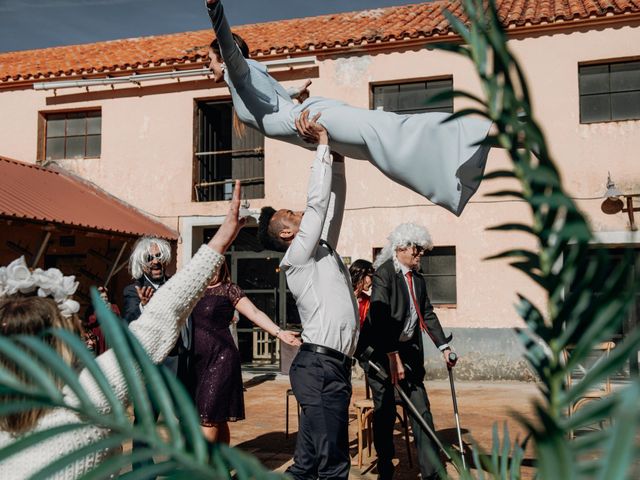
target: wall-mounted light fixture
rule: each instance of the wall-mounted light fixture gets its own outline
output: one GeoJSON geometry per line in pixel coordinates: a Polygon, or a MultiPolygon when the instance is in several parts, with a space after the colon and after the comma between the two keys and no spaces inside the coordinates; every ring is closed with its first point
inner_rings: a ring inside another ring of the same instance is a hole
{"type": "Polygon", "coordinates": [[[630,225],[630,230],[635,231],[638,229],[635,223],[634,212],[640,211],[640,207],[634,208],[633,199],[636,197],[640,198],[640,194],[623,194],[616,186],[609,173],[607,180],[605,198],[601,206],[601,210],[606,214],[614,215],[621,212],[625,212],[628,214],[630,225]]]}

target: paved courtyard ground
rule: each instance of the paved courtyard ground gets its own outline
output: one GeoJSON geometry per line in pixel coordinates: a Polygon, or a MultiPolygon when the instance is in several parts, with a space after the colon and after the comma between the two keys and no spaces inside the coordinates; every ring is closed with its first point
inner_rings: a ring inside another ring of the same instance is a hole
{"type": "MultiPolygon", "coordinates": [[[[245,375],[246,420],[231,424],[232,444],[254,455],[269,469],[283,471],[291,463],[297,430],[297,417],[294,397],[290,398],[290,413],[289,438],[285,438],[285,410],[286,392],[290,387],[288,376],[276,374],[245,375]]],[[[496,421],[501,432],[505,421],[508,425],[511,439],[516,437],[523,438],[523,430],[510,413],[517,412],[527,417],[532,417],[531,400],[537,393],[535,385],[530,383],[506,382],[456,382],[461,424],[466,442],[472,436],[485,450],[490,451],[493,425],[496,421]]],[[[438,435],[445,444],[457,444],[456,430],[449,385],[448,381],[426,382],[438,435]]],[[[397,458],[396,476],[397,480],[416,479],[419,471],[416,465],[415,445],[410,446],[414,466],[410,466],[402,430],[399,421],[396,425],[395,438],[397,458]]],[[[375,449],[371,457],[365,456],[362,468],[352,466],[350,479],[375,479],[375,449]]],[[[355,460],[357,452],[355,409],[350,410],[350,445],[351,457],[355,460]]],[[[354,380],[354,393],[352,402],[365,397],[363,380],[354,380]]],[[[527,451],[525,457],[524,478],[532,478],[532,451],[527,451]]],[[[455,478],[453,466],[448,466],[448,472],[455,478]]]]}

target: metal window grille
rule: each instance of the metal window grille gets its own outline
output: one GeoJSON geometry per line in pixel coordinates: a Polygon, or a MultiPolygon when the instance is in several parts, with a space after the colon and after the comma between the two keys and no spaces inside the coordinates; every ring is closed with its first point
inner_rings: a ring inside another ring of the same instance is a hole
{"type": "Polygon", "coordinates": [[[197,105],[196,124],[196,151],[194,161],[194,201],[201,202],[227,200],[231,198],[234,182],[238,178],[243,185],[243,197],[248,198],[264,198],[264,135],[247,126],[242,134],[237,134],[232,127],[233,109],[231,102],[201,102],[197,105]]]}

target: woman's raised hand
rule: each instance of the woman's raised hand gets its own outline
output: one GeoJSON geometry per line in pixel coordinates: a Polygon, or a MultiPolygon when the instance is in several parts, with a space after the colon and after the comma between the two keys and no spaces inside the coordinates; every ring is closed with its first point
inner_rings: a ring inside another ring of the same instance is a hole
{"type": "Polygon", "coordinates": [[[224,254],[227,249],[235,239],[238,233],[244,224],[246,219],[239,217],[241,190],[241,184],[239,180],[236,180],[233,193],[232,199],[230,203],[229,210],[224,221],[214,236],[207,245],[220,254],[224,254]]]}

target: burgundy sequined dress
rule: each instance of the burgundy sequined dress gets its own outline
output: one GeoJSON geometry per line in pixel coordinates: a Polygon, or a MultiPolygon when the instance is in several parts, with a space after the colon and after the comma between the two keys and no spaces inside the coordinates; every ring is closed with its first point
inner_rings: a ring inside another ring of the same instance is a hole
{"type": "Polygon", "coordinates": [[[206,290],[203,297],[196,305],[192,313],[193,342],[189,384],[189,388],[200,416],[201,424],[205,426],[221,422],[241,420],[245,418],[241,372],[240,355],[229,329],[237,302],[246,295],[238,285],[231,283],[224,283],[206,290]]]}

